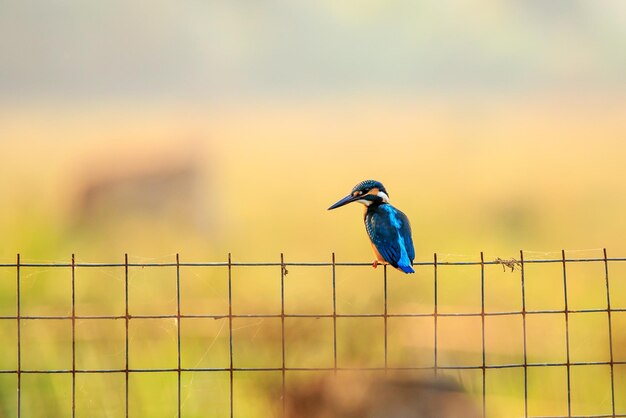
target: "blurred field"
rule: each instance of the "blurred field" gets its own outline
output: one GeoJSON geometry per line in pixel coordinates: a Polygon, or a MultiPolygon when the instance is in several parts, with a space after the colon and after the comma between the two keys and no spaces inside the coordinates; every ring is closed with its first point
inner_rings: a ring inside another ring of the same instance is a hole
{"type": "MultiPolygon", "coordinates": [[[[24,261],[68,261],[73,252],[79,261],[121,262],[126,252],[133,261],[173,261],[177,252],[183,261],[224,261],[230,251],[235,261],[277,261],[283,251],[286,261],[329,261],[333,251],[339,261],[370,261],[373,257],[362,226],[362,209],[350,207],[329,214],[325,209],[366,177],[384,182],[392,200],[412,221],[418,261],[429,261],[437,251],[440,261],[477,260],[482,250],[486,259],[517,257],[520,249],[529,250],[527,258],[558,258],[563,247],[571,257],[601,256],[602,246],[613,256],[626,256],[624,160],[626,156],[625,110],[620,101],[593,97],[538,97],[480,100],[437,97],[412,101],[395,99],[293,102],[252,102],[231,107],[136,105],[52,108],[4,107],[0,113],[3,145],[0,181],[2,200],[0,261],[13,262],[18,251],[24,261]],[[173,161],[194,161],[202,169],[193,190],[181,194],[156,187],[155,195],[182,202],[150,213],[127,194],[112,198],[85,222],[77,222],[82,192],[92,179],[111,173],[135,173],[173,161]]],[[[22,315],[66,315],[71,312],[69,270],[24,268],[22,279],[22,315]]],[[[24,321],[22,367],[71,368],[68,320],[24,321]]],[[[285,322],[288,367],[332,367],[332,320],[290,318],[285,322]]],[[[76,269],[77,315],[121,315],[124,308],[123,271],[118,268],[76,269]]],[[[124,367],[123,321],[77,321],[77,368],[124,367]]],[[[181,322],[183,367],[228,367],[227,320],[187,319],[181,322]]],[[[234,332],[236,367],[280,367],[280,320],[235,319],[234,332]]],[[[171,320],[131,320],[131,368],[176,367],[176,323],[171,320]]],[[[389,365],[393,367],[432,365],[433,318],[390,318],[389,323],[389,365]]],[[[280,313],[279,268],[234,268],[233,307],[234,313],[280,313]]],[[[338,320],[338,360],[340,366],[382,366],[382,320],[374,318],[338,320]]],[[[226,268],[188,268],[181,270],[181,301],[183,313],[227,314],[226,268]]],[[[175,314],[175,276],[173,268],[131,268],[130,277],[131,314],[175,314]]],[[[332,313],[330,268],[291,267],[285,281],[287,313],[332,313]]],[[[340,313],[382,313],[382,269],[341,267],[337,271],[337,308],[340,313]]],[[[228,415],[228,373],[185,373],[183,383],[184,417],[222,417],[228,415]]],[[[23,397],[24,417],[69,416],[71,395],[69,375],[25,375],[23,397]]],[[[123,417],[123,375],[77,375],[77,416],[123,417]]],[[[176,413],[176,374],[131,375],[131,416],[170,417],[176,413]]],[[[440,364],[481,364],[480,318],[440,318],[440,364]]],[[[439,312],[480,312],[480,272],[478,267],[441,267],[439,280],[439,312]]],[[[394,271],[389,275],[389,313],[433,312],[432,267],[419,267],[415,275],[407,278],[394,271]]],[[[574,414],[610,414],[609,367],[572,367],[572,410],[574,414]]],[[[571,361],[608,361],[607,314],[571,314],[570,319],[571,361]]],[[[566,415],[566,373],[564,367],[529,369],[530,415],[566,415]]],[[[565,362],[564,314],[541,314],[528,318],[529,362],[565,362]]],[[[235,380],[236,417],[269,416],[276,398],[266,397],[280,382],[279,372],[241,372],[235,380]]],[[[494,418],[523,416],[523,374],[518,368],[487,371],[488,411],[494,418]]],[[[489,316],[486,320],[487,364],[521,362],[521,318],[489,316]]],[[[603,265],[595,263],[568,266],[570,309],[606,308],[603,265]]],[[[559,264],[527,266],[527,309],[563,309],[562,271],[559,264]]],[[[520,273],[503,272],[499,265],[486,270],[486,311],[521,309],[520,273]]],[[[16,368],[15,321],[1,320],[1,370],[16,368]]],[[[0,272],[0,314],[15,315],[15,270],[2,268],[0,272]]],[[[610,264],[613,308],[626,308],[626,265],[610,264]]],[[[0,417],[15,415],[15,375],[0,375],[0,417]]],[[[626,360],[626,316],[616,312],[613,327],[616,360],[626,360]]],[[[482,393],[481,371],[447,372],[473,394],[482,393]]],[[[616,366],[617,413],[626,413],[626,370],[616,366]]],[[[287,380],[307,379],[298,372],[287,380]]]]}
{"type": "Polygon", "coordinates": [[[1,122],[4,148],[1,170],[4,200],[2,226],[5,242],[0,257],[13,261],[16,250],[36,259],[66,259],[72,251],[82,260],[109,258],[117,260],[124,251],[139,257],[170,257],[179,251],[187,258],[224,258],[229,251],[238,259],[276,259],[281,251],[290,258],[327,259],[333,250],[343,259],[370,259],[358,208],[350,207],[329,215],[325,209],[363,178],[377,178],[387,186],[393,203],[409,214],[415,231],[418,259],[431,257],[433,251],[474,257],[481,250],[510,256],[520,249],[546,251],[605,247],[615,254],[625,251],[623,240],[626,224],[620,215],[624,208],[623,160],[626,155],[624,109],[619,100],[559,97],[500,100],[422,99],[419,104],[389,100],[373,105],[368,101],[277,104],[259,102],[244,106],[212,108],[152,107],[140,111],[132,107],[69,109],[3,109],[1,122]],[[210,226],[202,231],[172,211],[158,214],[127,212],[123,202],[95,218],[90,230],[73,230],[81,189],[103,173],[131,173],[188,155],[196,157],[204,180],[198,187],[203,212],[198,215],[210,226]]]}
{"type": "MultiPolygon", "coordinates": [[[[211,261],[279,261],[330,261],[372,261],[360,208],[351,206],[329,213],[326,208],[368,177],[384,182],[393,203],[408,215],[413,227],[417,261],[460,261],[518,257],[522,248],[527,259],[570,257],[600,257],[605,246],[609,256],[626,256],[626,104],[626,3],[618,0],[576,1],[496,1],[486,7],[462,1],[285,1],[258,2],[182,1],[36,2],[0,1],[0,263],[37,261],[68,262],[73,253],[82,262],[148,262],[211,261]]],[[[229,340],[227,319],[133,319],[129,327],[131,368],[175,367],[180,325],[182,367],[228,367],[229,340]]],[[[22,368],[71,368],[71,329],[69,320],[22,321],[22,368]]],[[[65,316],[71,312],[70,270],[54,268],[22,268],[21,315],[65,316]]],[[[122,320],[76,321],[76,367],[117,369],[125,364],[125,329],[122,320]]],[[[278,319],[237,318],[232,322],[235,367],[274,367],[281,364],[281,325],[278,319]]],[[[79,267],[76,271],[76,314],[81,315],[120,315],[124,313],[124,269],[79,267]]],[[[285,322],[287,367],[329,367],[333,361],[331,319],[289,318],[285,322]]],[[[380,367],[384,359],[382,318],[338,318],[337,360],[340,367],[380,367]]],[[[390,367],[433,365],[434,325],[432,318],[388,318],[388,360],[390,367]]],[[[276,267],[233,268],[233,313],[280,313],[280,270],[276,267]]],[[[181,271],[181,313],[222,315],[228,312],[227,269],[184,267],[181,271]]],[[[174,314],[176,307],[175,269],[132,267],[129,272],[130,315],[174,314]]],[[[286,313],[332,313],[331,269],[327,267],[290,267],[284,282],[286,313]]],[[[124,417],[125,376],[89,373],[76,375],[76,417],[124,417]]],[[[62,374],[23,374],[23,418],[71,416],[71,375],[62,374]]],[[[229,373],[182,373],[182,406],[184,418],[229,416],[229,373]]],[[[482,363],[481,317],[440,317],[438,342],[439,365],[474,365],[482,363]]],[[[342,313],[380,313],[383,309],[382,271],[367,267],[337,268],[337,312],[342,313]]],[[[129,376],[129,409],[131,417],[176,417],[176,374],[148,373],[129,376]]],[[[236,418],[278,417],[280,372],[238,372],[233,384],[236,418]]],[[[442,266],[439,270],[438,308],[441,313],[481,312],[479,267],[442,266]]],[[[567,416],[567,380],[564,366],[528,369],[529,416],[567,416]]],[[[571,367],[571,411],[575,415],[611,414],[608,366],[571,367]]],[[[570,357],[575,363],[608,361],[607,317],[601,312],[569,315],[570,357]]],[[[420,266],[411,278],[389,271],[388,310],[392,313],[433,312],[433,266],[420,266]]],[[[566,354],[563,312],[527,316],[528,361],[563,362],[566,354]]],[[[503,367],[486,372],[487,417],[523,417],[523,370],[503,367]]],[[[486,364],[522,362],[521,319],[515,315],[485,317],[486,364]]],[[[16,285],[14,268],[0,268],[0,371],[17,369],[16,285]]],[[[569,309],[604,309],[606,304],[603,264],[572,263],[567,269],[569,309]]],[[[563,310],[564,302],[560,264],[529,264],[526,273],[527,309],[563,310]]],[[[520,273],[489,265],[485,272],[485,309],[489,312],[521,309],[520,273]]],[[[0,418],[16,416],[16,375],[0,372],[0,418]]],[[[626,309],[626,264],[610,263],[612,307],[626,309]]],[[[444,372],[480,401],[483,389],[480,369],[444,372]]],[[[626,314],[613,313],[614,360],[626,362],[626,314]]],[[[616,411],[626,415],[626,365],[615,366],[616,411]]],[[[287,385],[306,384],[315,372],[287,372],[287,385]]]]}

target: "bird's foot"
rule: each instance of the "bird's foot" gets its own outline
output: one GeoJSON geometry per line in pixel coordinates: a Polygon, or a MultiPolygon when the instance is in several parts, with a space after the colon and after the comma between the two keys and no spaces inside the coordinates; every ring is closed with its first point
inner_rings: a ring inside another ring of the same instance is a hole
{"type": "Polygon", "coordinates": [[[378,260],[374,260],[372,264],[372,266],[375,270],[376,269],[379,263],[379,261],[378,260]]]}

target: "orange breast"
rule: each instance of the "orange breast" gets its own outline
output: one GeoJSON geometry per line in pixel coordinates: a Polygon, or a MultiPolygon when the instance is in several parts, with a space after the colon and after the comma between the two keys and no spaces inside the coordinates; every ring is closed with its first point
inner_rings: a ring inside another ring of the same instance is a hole
{"type": "Polygon", "coordinates": [[[378,261],[382,262],[386,262],[379,252],[378,251],[373,243],[370,241],[372,248],[376,257],[378,261]]]}

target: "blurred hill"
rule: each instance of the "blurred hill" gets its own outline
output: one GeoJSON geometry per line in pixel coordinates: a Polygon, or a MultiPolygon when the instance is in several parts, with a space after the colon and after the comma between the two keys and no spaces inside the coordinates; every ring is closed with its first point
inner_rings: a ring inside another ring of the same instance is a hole
{"type": "Polygon", "coordinates": [[[474,2],[443,1],[431,2],[400,0],[388,2],[362,1],[335,2],[330,0],[293,2],[282,0],[258,3],[189,0],[173,3],[161,0],[150,2],[116,0],[99,4],[74,0],[41,2],[8,0],[0,3],[0,96],[5,100],[35,98],[143,97],[149,99],[158,97],[212,100],[263,95],[275,96],[330,95],[369,91],[408,95],[443,92],[485,92],[509,94],[531,90],[624,92],[626,68],[626,5],[619,1],[500,1],[481,8],[474,2]]]}

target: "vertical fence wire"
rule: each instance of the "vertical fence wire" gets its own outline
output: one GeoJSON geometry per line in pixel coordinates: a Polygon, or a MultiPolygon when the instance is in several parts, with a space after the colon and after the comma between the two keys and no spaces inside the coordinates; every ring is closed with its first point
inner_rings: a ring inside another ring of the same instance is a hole
{"type": "Polygon", "coordinates": [[[520,250],[521,287],[522,316],[523,336],[523,366],[524,388],[524,418],[528,418],[529,414],[528,409],[528,372],[527,349],[527,332],[526,309],[525,279],[525,267],[523,250],[520,250]]]}
{"type": "Polygon", "coordinates": [[[125,297],[125,417],[129,418],[129,322],[130,318],[129,311],[129,269],[128,254],[126,253],[124,257],[124,275],[125,297]]]}
{"type": "Polygon", "coordinates": [[[603,248],[603,260],[605,276],[606,298],[607,308],[608,330],[609,357],[610,365],[611,395],[612,416],[616,415],[615,384],[614,371],[614,358],[613,335],[610,292],[609,273],[608,261],[606,248],[603,248]]]}
{"type": "Polygon", "coordinates": [[[285,383],[285,373],[286,369],[285,358],[285,275],[286,269],[284,261],[284,255],[282,252],[280,255],[281,271],[281,281],[280,285],[281,291],[281,379],[282,377],[281,384],[282,417],[285,417],[286,406],[285,383]]]}
{"type": "Polygon", "coordinates": [[[75,256],[76,255],[72,254],[71,259],[71,328],[72,350],[72,418],[74,418],[76,414],[75,412],[76,394],[76,357],[75,334],[75,322],[76,318],[75,303],[75,256]]]}
{"type": "Polygon", "coordinates": [[[20,281],[21,271],[20,255],[18,252],[16,259],[16,311],[17,333],[17,417],[21,418],[21,399],[22,379],[21,356],[21,285],[20,281]]]}
{"type": "Polygon", "coordinates": [[[485,337],[485,276],[484,255],[482,251],[480,255],[481,283],[481,340],[482,362],[482,414],[483,418],[486,417],[486,360],[485,337]]]}
{"type": "Polygon", "coordinates": [[[388,367],[388,301],[387,294],[388,290],[387,277],[387,264],[383,264],[383,296],[384,308],[383,312],[384,328],[384,367],[385,373],[387,373],[388,367]]]}
{"type": "Polygon", "coordinates": [[[234,385],[234,373],[233,350],[233,331],[232,292],[232,264],[231,253],[228,253],[228,307],[229,311],[228,315],[229,327],[229,404],[230,418],[233,418],[234,414],[234,395],[233,391],[234,385]]]}
{"type": "Polygon", "coordinates": [[[180,258],[178,252],[176,255],[176,281],[177,315],[176,319],[177,323],[177,414],[178,418],[181,418],[182,414],[181,389],[181,303],[180,280],[180,258]]]}
{"type": "Polygon", "coordinates": [[[433,312],[434,318],[434,372],[435,378],[438,374],[438,272],[437,253],[434,253],[433,259],[434,279],[434,307],[433,312]]]}
{"type": "Polygon", "coordinates": [[[566,265],[565,250],[561,250],[562,258],[563,281],[564,303],[565,324],[566,338],[566,362],[567,384],[567,392],[568,416],[572,416],[571,409],[571,372],[570,349],[569,326],[569,310],[568,299],[567,280],[566,265]]]}
{"type": "Polygon", "coordinates": [[[333,369],[335,376],[337,372],[337,319],[336,296],[336,263],[335,254],[333,251],[332,256],[332,305],[333,313],[332,311],[333,325],[333,369]]]}

